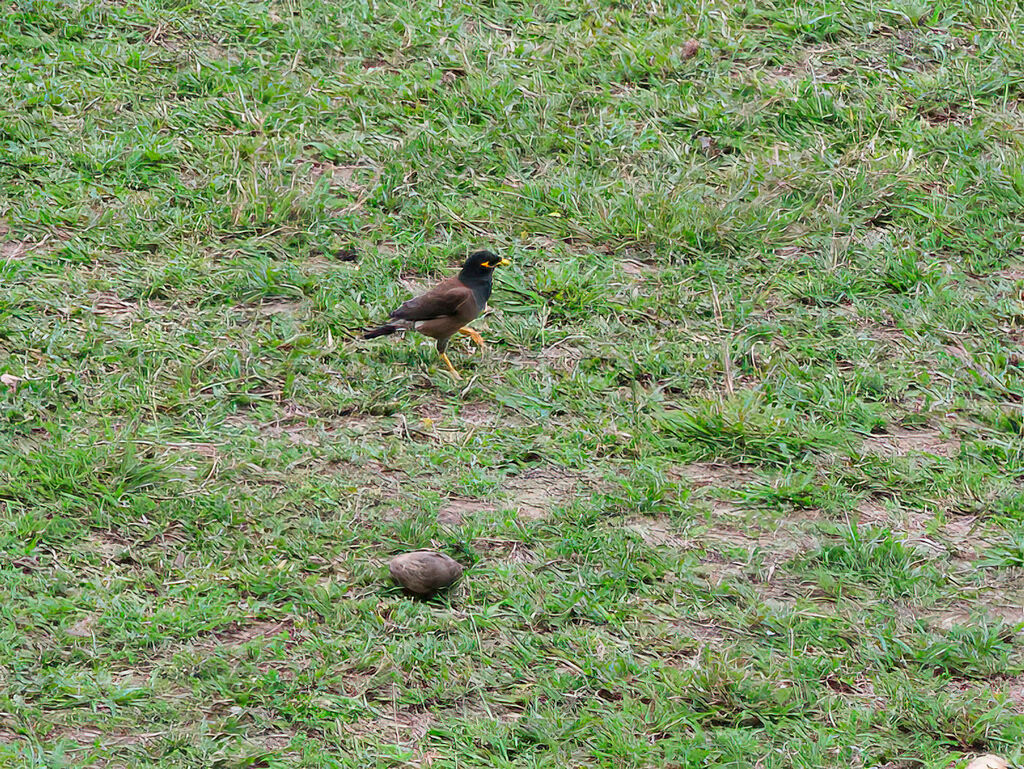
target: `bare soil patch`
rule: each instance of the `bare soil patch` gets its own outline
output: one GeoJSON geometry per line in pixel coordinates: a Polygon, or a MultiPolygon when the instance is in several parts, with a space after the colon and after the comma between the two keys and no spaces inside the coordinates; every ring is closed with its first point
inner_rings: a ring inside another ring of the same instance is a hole
{"type": "Polygon", "coordinates": [[[1009,281],[1024,281],[1024,265],[1020,266],[1015,266],[996,271],[990,274],[991,276],[997,278],[1009,281]]]}
{"type": "Polygon", "coordinates": [[[275,751],[280,751],[288,747],[296,735],[288,733],[272,733],[258,736],[251,738],[251,741],[268,750],[275,751]]]}
{"type": "Polygon", "coordinates": [[[473,544],[476,551],[486,556],[487,560],[491,561],[509,563],[535,563],[537,558],[533,551],[524,543],[518,540],[482,537],[474,540],[473,544]]]}
{"type": "Polygon", "coordinates": [[[379,462],[373,461],[357,464],[352,462],[343,461],[328,463],[326,470],[348,484],[359,487],[359,494],[377,495],[383,500],[393,499],[399,496],[403,484],[408,478],[407,474],[402,470],[387,466],[379,462]]]}
{"type": "Polygon", "coordinates": [[[21,259],[33,253],[41,253],[48,252],[52,247],[51,242],[61,242],[71,237],[70,233],[60,228],[54,228],[40,239],[28,238],[3,238],[10,235],[10,228],[4,223],[0,221],[0,261],[13,261],[21,259]]]}
{"type": "Polygon", "coordinates": [[[444,710],[442,714],[446,717],[451,717],[506,724],[518,721],[523,716],[523,708],[517,705],[500,703],[492,701],[488,702],[482,693],[476,699],[464,698],[454,705],[444,710]]]}
{"type": "Polygon", "coordinates": [[[680,534],[673,525],[670,519],[663,517],[652,517],[630,516],[623,523],[627,529],[640,535],[646,544],[657,547],[664,546],[680,549],[689,549],[692,545],[692,540],[680,534]]]}
{"type": "Polygon", "coordinates": [[[5,261],[11,261],[20,259],[27,255],[31,251],[34,244],[27,240],[16,239],[0,242],[0,260],[5,261]]]}
{"type": "Polygon", "coordinates": [[[396,708],[381,713],[377,718],[356,721],[343,727],[347,733],[356,738],[369,738],[411,749],[414,754],[414,765],[428,765],[431,761],[422,751],[422,743],[430,727],[437,723],[433,713],[409,708],[396,708]]]}
{"type": "Polygon", "coordinates": [[[566,470],[553,468],[535,468],[505,479],[502,488],[509,498],[509,505],[527,520],[538,520],[545,517],[555,508],[572,500],[585,482],[581,474],[566,470]]]}
{"type": "Polygon", "coordinates": [[[241,62],[243,58],[242,54],[230,48],[215,40],[209,40],[194,53],[207,60],[214,61],[225,61],[230,64],[237,64],[241,62]]]}
{"type": "Polygon", "coordinates": [[[110,317],[118,319],[134,315],[139,311],[139,303],[122,299],[112,292],[101,292],[93,295],[92,308],[93,314],[103,317],[110,317]]]}
{"type": "Polygon", "coordinates": [[[497,404],[484,402],[472,402],[462,404],[459,409],[458,417],[463,422],[474,426],[485,427],[493,426],[499,421],[505,421],[500,408],[497,404]]]}
{"type": "Polygon", "coordinates": [[[376,166],[364,164],[337,164],[327,161],[310,160],[302,163],[304,170],[308,164],[308,174],[312,182],[324,177],[329,179],[330,186],[341,189],[355,195],[360,195],[366,192],[376,181],[380,172],[376,166]]]}
{"type": "Polygon", "coordinates": [[[500,425],[507,425],[516,421],[515,417],[503,414],[497,404],[478,402],[459,405],[457,413],[453,413],[444,409],[436,403],[420,404],[414,411],[419,423],[409,423],[408,428],[414,432],[419,431],[433,439],[442,442],[459,444],[463,443],[475,432],[480,429],[492,429],[500,425]]]}
{"type": "Polygon", "coordinates": [[[668,474],[670,478],[687,480],[693,488],[711,487],[720,488],[734,488],[750,482],[757,479],[756,474],[749,469],[733,465],[710,462],[700,462],[676,467],[669,470],[668,474]]]}
{"type": "Polygon", "coordinates": [[[303,314],[305,305],[302,300],[280,299],[264,301],[254,307],[256,314],[264,316],[285,315],[295,317],[303,314]]]}
{"type": "Polygon", "coordinates": [[[484,501],[472,498],[455,496],[449,498],[439,509],[437,517],[438,522],[447,525],[461,525],[466,518],[481,512],[489,512],[493,509],[484,501]]]}
{"type": "Polygon", "coordinates": [[[1024,676],[1016,676],[997,682],[988,682],[994,684],[993,688],[1004,694],[1011,704],[1014,712],[1018,714],[1024,714],[1024,676]]]}
{"type": "Polygon", "coordinates": [[[205,638],[193,644],[194,648],[208,648],[238,646],[257,639],[268,639],[273,638],[285,632],[294,633],[294,625],[289,619],[279,621],[259,621],[248,624],[237,623],[226,629],[220,630],[205,638]]]}
{"type": "Polygon", "coordinates": [[[889,358],[899,354],[903,354],[903,348],[911,344],[911,339],[898,327],[894,318],[887,317],[880,320],[860,314],[852,304],[845,304],[838,308],[837,312],[855,328],[859,337],[865,337],[885,347],[899,348],[894,350],[882,349],[879,353],[889,358]]]}
{"type": "Polygon", "coordinates": [[[165,732],[135,732],[124,729],[105,729],[90,725],[55,725],[50,729],[45,738],[46,742],[70,741],[80,745],[129,746],[145,744],[164,736],[165,732]]]}
{"type": "Polygon", "coordinates": [[[919,111],[919,116],[928,126],[935,127],[954,125],[969,125],[973,120],[972,116],[962,110],[955,104],[943,104],[925,107],[919,111]]]}
{"type": "Polygon", "coordinates": [[[524,350],[504,356],[501,367],[522,367],[532,369],[544,364],[552,369],[569,374],[573,372],[586,354],[583,349],[572,344],[578,337],[568,337],[545,348],[538,353],[524,350]]]}
{"type": "Polygon", "coordinates": [[[130,542],[109,531],[93,531],[84,544],[84,548],[98,554],[106,562],[111,562],[123,556],[130,549],[130,542]]]}
{"type": "Polygon", "coordinates": [[[660,266],[652,260],[644,260],[630,258],[624,259],[620,262],[623,272],[637,280],[642,280],[657,275],[660,271],[660,266]]]}
{"type": "Polygon", "coordinates": [[[863,441],[862,451],[867,454],[877,454],[891,457],[912,454],[925,454],[945,458],[955,457],[961,448],[958,438],[943,435],[939,430],[933,429],[911,430],[901,428],[890,434],[869,436],[863,441]]]}
{"type": "Polygon", "coordinates": [[[639,650],[641,655],[650,659],[657,659],[660,663],[674,667],[691,668],[694,664],[695,660],[705,648],[718,649],[724,645],[726,638],[722,628],[712,621],[690,618],[678,618],[666,623],[656,621],[634,624],[625,629],[622,635],[623,642],[639,650]]]}
{"type": "Polygon", "coordinates": [[[957,626],[974,626],[985,620],[996,623],[1000,622],[1011,625],[1024,623],[1024,605],[999,602],[1000,595],[984,596],[977,604],[957,606],[944,611],[931,611],[913,612],[914,618],[923,620],[934,629],[946,632],[957,626]]]}
{"type": "MultiPolygon", "coordinates": [[[[817,547],[818,539],[800,525],[807,517],[789,517],[778,520],[772,529],[759,532],[728,525],[712,528],[702,539],[705,545],[724,549],[731,548],[747,549],[752,555],[755,550],[760,550],[764,557],[763,561],[768,568],[769,577],[774,573],[778,566],[817,547]]],[[[724,554],[720,554],[723,563],[736,564],[736,561],[728,560],[724,554]]]]}
{"type": "Polygon", "coordinates": [[[164,455],[178,452],[195,454],[206,459],[214,460],[218,459],[221,455],[220,449],[228,444],[222,443],[200,442],[169,442],[163,444],[163,451],[159,452],[160,455],[164,455]]]}
{"type": "Polygon", "coordinates": [[[775,597],[779,603],[790,603],[793,595],[791,590],[774,589],[777,572],[783,564],[818,547],[820,542],[813,526],[808,524],[818,519],[820,513],[815,510],[800,510],[778,519],[761,522],[750,518],[747,512],[727,505],[716,511],[712,525],[694,538],[694,548],[703,550],[702,571],[705,577],[716,584],[726,579],[735,577],[751,567],[757,567],[758,590],[765,594],[765,600],[775,597]]]}
{"type": "Polygon", "coordinates": [[[672,622],[672,628],[675,633],[689,638],[702,645],[711,645],[719,643],[725,639],[721,629],[711,621],[704,622],[683,619],[672,622]]]}
{"type": "Polygon", "coordinates": [[[909,341],[906,335],[903,331],[893,324],[884,324],[865,321],[860,324],[861,330],[866,333],[868,337],[875,341],[883,344],[902,347],[909,341]]]}
{"type": "Polygon", "coordinates": [[[94,635],[97,616],[89,614],[83,617],[73,624],[65,629],[65,633],[70,636],[78,638],[90,638],[94,635]]]}
{"type": "Polygon", "coordinates": [[[901,535],[901,540],[935,556],[951,554],[960,559],[973,559],[977,554],[977,538],[973,536],[980,519],[976,516],[949,516],[944,524],[938,525],[934,513],[920,510],[887,507],[882,501],[872,498],[861,502],[857,508],[859,523],[890,530],[901,535]]]}
{"type": "Polygon", "coordinates": [[[873,702],[877,710],[881,710],[887,704],[886,700],[877,694],[873,683],[870,679],[860,676],[851,681],[841,680],[832,673],[822,681],[831,690],[846,697],[858,697],[873,702]]]}
{"type": "Polygon", "coordinates": [[[286,404],[282,414],[276,419],[266,422],[258,420],[252,415],[244,412],[231,415],[224,419],[224,426],[241,428],[257,433],[261,438],[277,440],[285,438],[296,445],[319,446],[323,437],[329,437],[337,433],[353,435],[353,437],[382,432],[382,418],[365,414],[350,414],[323,419],[315,418],[315,414],[292,404],[286,404]]]}

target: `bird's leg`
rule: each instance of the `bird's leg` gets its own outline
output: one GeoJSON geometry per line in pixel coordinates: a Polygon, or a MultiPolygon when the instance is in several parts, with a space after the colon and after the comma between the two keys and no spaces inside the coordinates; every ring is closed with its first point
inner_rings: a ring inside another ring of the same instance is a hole
{"type": "Polygon", "coordinates": [[[473,329],[467,326],[459,329],[458,333],[469,336],[474,343],[479,348],[487,347],[481,335],[473,329]]]}
{"type": "Polygon", "coordinates": [[[441,351],[440,354],[441,359],[443,360],[454,379],[460,382],[462,378],[455,369],[452,364],[445,352],[441,351]]]}

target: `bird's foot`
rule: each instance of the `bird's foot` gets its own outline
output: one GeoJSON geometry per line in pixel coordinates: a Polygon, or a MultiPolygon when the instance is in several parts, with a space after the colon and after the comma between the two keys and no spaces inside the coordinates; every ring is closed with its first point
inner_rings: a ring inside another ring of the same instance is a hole
{"type": "Polygon", "coordinates": [[[441,352],[440,356],[446,365],[449,371],[453,378],[457,381],[461,381],[462,377],[458,373],[453,366],[446,353],[441,352]]]}
{"type": "Polygon", "coordinates": [[[470,338],[478,348],[484,349],[487,345],[481,335],[473,329],[468,327],[459,328],[459,333],[470,337],[470,338]]]}

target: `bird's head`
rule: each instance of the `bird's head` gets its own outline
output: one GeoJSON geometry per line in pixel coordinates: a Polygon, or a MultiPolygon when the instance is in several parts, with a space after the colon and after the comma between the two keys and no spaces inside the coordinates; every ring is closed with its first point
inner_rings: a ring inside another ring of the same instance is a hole
{"type": "Polygon", "coordinates": [[[500,257],[489,251],[483,250],[471,253],[462,268],[464,274],[473,275],[490,274],[496,267],[509,264],[509,261],[500,257]]]}

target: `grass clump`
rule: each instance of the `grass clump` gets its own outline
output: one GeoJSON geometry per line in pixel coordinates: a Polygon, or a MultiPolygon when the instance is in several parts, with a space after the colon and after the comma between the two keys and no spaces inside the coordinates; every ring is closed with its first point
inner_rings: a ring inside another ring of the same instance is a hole
{"type": "Polygon", "coordinates": [[[0,11],[0,577],[0,766],[244,767],[585,766],[946,767],[969,753],[994,752],[1021,764],[1022,444],[1020,87],[1024,18],[1017,2],[636,4],[410,3],[14,0],[0,11]],[[491,346],[450,345],[464,382],[446,379],[429,342],[410,336],[367,345],[353,338],[479,247],[512,259],[498,274],[489,314],[475,322],[491,346]],[[457,588],[432,602],[412,602],[386,580],[388,558],[420,546],[443,550],[468,568],[457,588]]]}

